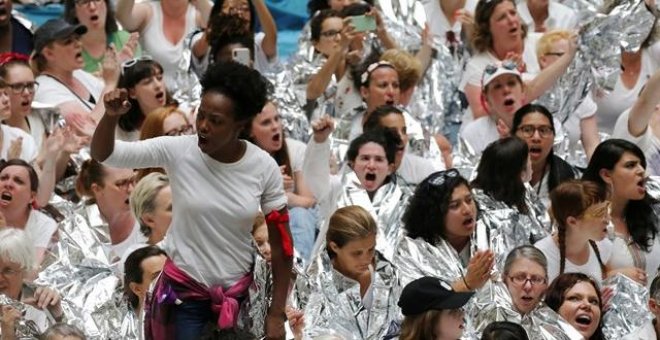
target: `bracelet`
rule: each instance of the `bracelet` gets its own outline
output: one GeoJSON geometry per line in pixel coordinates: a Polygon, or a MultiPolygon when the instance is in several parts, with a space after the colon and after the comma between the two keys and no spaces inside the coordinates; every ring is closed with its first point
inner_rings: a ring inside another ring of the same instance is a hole
{"type": "Polygon", "coordinates": [[[472,291],[472,289],[468,284],[465,277],[463,275],[462,279],[466,288],[470,291],[472,291]]]}

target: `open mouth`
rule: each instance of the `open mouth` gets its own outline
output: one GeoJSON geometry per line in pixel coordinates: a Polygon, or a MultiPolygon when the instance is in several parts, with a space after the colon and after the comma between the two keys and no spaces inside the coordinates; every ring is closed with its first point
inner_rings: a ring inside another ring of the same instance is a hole
{"type": "Polygon", "coordinates": [[[272,140],[274,142],[279,142],[281,140],[281,136],[278,132],[277,134],[273,135],[272,140]]]}
{"type": "Polygon", "coordinates": [[[518,31],[518,27],[514,27],[510,29],[509,32],[510,33],[512,34],[517,32],[518,31]]]}
{"type": "Polygon", "coordinates": [[[93,22],[98,20],[99,18],[99,16],[97,15],[92,15],[90,18],[91,22],[92,20],[93,22]]]}
{"type": "Polygon", "coordinates": [[[575,320],[576,323],[581,325],[588,326],[591,324],[592,320],[592,318],[588,315],[578,315],[575,320]]]}
{"type": "Polygon", "coordinates": [[[127,199],[126,197],[125,204],[128,205],[129,205],[130,202],[128,197],[127,199]]]}
{"type": "Polygon", "coordinates": [[[376,179],[376,174],[372,173],[367,173],[365,176],[365,180],[368,181],[375,181],[376,179]]]}
{"type": "Polygon", "coordinates": [[[208,142],[208,138],[206,136],[198,134],[198,145],[201,146],[206,146],[208,142]]]}
{"type": "Polygon", "coordinates": [[[504,102],[504,106],[510,107],[514,105],[515,103],[514,99],[510,98],[506,98],[504,102]]]}
{"type": "Polygon", "coordinates": [[[474,218],[472,217],[467,217],[463,222],[463,226],[470,227],[474,224],[474,218]]]}
{"type": "Polygon", "coordinates": [[[4,3],[0,5],[0,16],[4,16],[7,15],[8,12],[7,11],[4,3]]]}
{"type": "Polygon", "coordinates": [[[526,303],[530,303],[534,301],[533,297],[529,296],[523,296],[521,299],[526,303]]]}
{"type": "Polygon", "coordinates": [[[77,54],[76,52],[75,58],[78,59],[82,58],[82,52],[78,52],[77,54]]]}
{"type": "Polygon", "coordinates": [[[530,146],[529,150],[529,154],[533,156],[540,156],[542,152],[542,148],[538,146],[530,146]]]}
{"type": "Polygon", "coordinates": [[[12,196],[9,192],[2,192],[0,195],[0,200],[7,201],[7,202],[11,201],[13,197],[12,196]]]}
{"type": "Polygon", "coordinates": [[[386,100],[386,105],[394,105],[395,103],[393,99],[386,100]]]}

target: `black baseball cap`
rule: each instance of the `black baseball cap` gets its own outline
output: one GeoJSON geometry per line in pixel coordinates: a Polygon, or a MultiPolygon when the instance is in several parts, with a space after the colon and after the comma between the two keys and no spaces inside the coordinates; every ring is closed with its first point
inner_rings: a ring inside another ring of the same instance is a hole
{"type": "Polygon", "coordinates": [[[45,46],[54,41],[65,39],[73,34],[84,35],[87,31],[86,26],[79,24],[74,25],[60,18],[61,19],[53,19],[49,20],[40,26],[36,31],[34,35],[34,51],[39,54],[45,46]]]}
{"type": "Polygon", "coordinates": [[[463,307],[470,299],[474,294],[474,292],[455,292],[449,284],[437,278],[431,277],[423,277],[409,283],[403,290],[397,306],[401,307],[403,315],[408,316],[420,314],[429,310],[442,310],[457,309],[463,307]]]}

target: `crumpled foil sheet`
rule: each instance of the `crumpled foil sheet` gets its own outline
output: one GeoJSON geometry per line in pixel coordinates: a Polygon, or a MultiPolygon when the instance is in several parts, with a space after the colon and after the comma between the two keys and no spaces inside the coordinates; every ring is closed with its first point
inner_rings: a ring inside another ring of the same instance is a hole
{"type": "MultiPolygon", "coordinates": [[[[357,205],[363,208],[369,212],[377,223],[378,227],[376,249],[389,261],[393,260],[394,254],[399,242],[403,236],[403,227],[401,222],[401,218],[407,206],[409,196],[406,196],[398,185],[393,181],[382,185],[370,199],[367,191],[363,189],[357,177],[353,171],[349,171],[343,178],[344,185],[342,189],[342,194],[338,202],[338,207],[344,207],[352,205],[357,205]]],[[[318,237],[324,240],[327,232],[327,226],[321,234],[320,232],[318,237]]]]}
{"type": "Polygon", "coordinates": [[[41,119],[43,123],[46,130],[46,134],[49,135],[57,128],[66,127],[66,122],[63,117],[60,110],[57,106],[53,106],[36,102],[32,102],[32,112],[36,113],[41,119]]]}
{"type": "Polygon", "coordinates": [[[609,303],[610,307],[603,316],[603,333],[606,339],[619,339],[637,330],[653,319],[653,315],[650,312],[647,304],[649,296],[649,292],[646,288],[622,274],[618,274],[603,281],[603,287],[612,287],[614,294],[609,303]]]}
{"type": "Polygon", "coordinates": [[[327,252],[323,251],[316,256],[305,275],[300,275],[297,280],[295,294],[299,296],[297,300],[302,303],[299,307],[304,310],[305,320],[304,338],[311,338],[322,336],[338,336],[344,339],[382,339],[388,332],[392,323],[399,320],[401,313],[397,303],[401,290],[395,268],[377,252],[375,258],[375,265],[369,266],[372,274],[372,286],[362,299],[360,292],[360,284],[334,270],[327,252]]]}
{"type": "Polygon", "coordinates": [[[185,107],[194,108],[198,107],[201,101],[201,96],[202,88],[199,79],[196,74],[192,71],[191,67],[192,51],[188,48],[184,48],[182,57],[179,61],[178,70],[175,74],[173,84],[168,83],[168,90],[172,93],[172,97],[181,105],[185,107]]]}
{"type": "Polygon", "coordinates": [[[495,272],[502,272],[507,254],[515,247],[526,244],[531,244],[551,234],[551,225],[549,216],[542,203],[535,196],[531,187],[527,186],[526,200],[529,214],[520,213],[517,208],[511,208],[504,203],[495,200],[480,189],[472,189],[474,198],[479,208],[479,215],[475,233],[474,232],[472,246],[478,249],[491,249],[495,254],[495,272]]]}
{"type": "Polygon", "coordinates": [[[646,191],[649,195],[650,196],[657,200],[660,200],[660,176],[649,176],[646,180],[645,185],[646,191]]]}
{"type": "Polygon", "coordinates": [[[430,276],[439,278],[447,282],[452,283],[463,277],[466,271],[462,264],[458,253],[449,243],[444,240],[440,240],[437,244],[433,245],[420,238],[415,239],[405,236],[399,243],[394,263],[399,272],[401,285],[404,286],[413,281],[424,276],[430,276]]]}
{"type": "Polygon", "coordinates": [[[278,108],[278,112],[282,120],[285,133],[288,137],[305,142],[309,140],[311,125],[303,109],[304,102],[300,98],[298,92],[302,91],[303,96],[305,90],[296,85],[296,75],[295,71],[300,71],[307,63],[302,62],[299,64],[295,64],[279,65],[273,66],[269,72],[263,75],[272,83],[272,91],[270,96],[278,108]]]}
{"type": "Polygon", "coordinates": [[[528,334],[529,339],[540,340],[582,340],[583,338],[576,330],[556,313],[542,303],[528,314],[522,315],[516,311],[507,288],[502,281],[490,281],[475,294],[467,308],[467,313],[476,331],[463,338],[477,340],[487,325],[496,321],[508,321],[521,324],[528,334]]]}
{"type": "MultiPolygon", "coordinates": [[[[39,339],[40,335],[46,329],[43,329],[32,320],[25,318],[20,318],[15,326],[15,335],[17,339],[39,339]]],[[[9,305],[16,309],[25,317],[29,310],[30,314],[37,313],[45,313],[31,306],[10,298],[4,294],[0,294],[0,306],[5,305],[9,305]]]]}
{"type": "Polygon", "coordinates": [[[48,255],[47,259],[50,264],[41,272],[35,283],[51,286],[59,291],[63,299],[63,308],[68,322],[77,326],[87,335],[88,339],[125,339],[127,335],[122,333],[122,323],[128,307],[123,300],[122,284],[111,261],[111,248],[108,227],[103,221],[96,205],[76,204],[60,199],[54,199],[52,203],[66,218],[59,224],[59,241],[56,246],[48,255]]]}
{"type": "Polygon", "coordinates": [[[272,278],[272,269],[266,260],[262,256],[256,255],[253,271],[253,282],[248,291],[248,297],[241,306],[237,324],[238,328],[246,330],[258,338],[264,337],[265,321],[268,308],[270,304],[273,285],[272,278]]]}
{"type": "Polygon", "coordinates": [[[575,110],[594,87],[599,91],[609,92],[613,89],[621,70],[620,65],[621,49],[631,52],[637,51],[652,29],[655,16],[647,10],[643,0],[620,0],[609,14],[594,14],[580,29],[577,54],[565,73],[558,81],[553,89],[540,98],[539,102],[548,108],[563,123],[575,110]]]}

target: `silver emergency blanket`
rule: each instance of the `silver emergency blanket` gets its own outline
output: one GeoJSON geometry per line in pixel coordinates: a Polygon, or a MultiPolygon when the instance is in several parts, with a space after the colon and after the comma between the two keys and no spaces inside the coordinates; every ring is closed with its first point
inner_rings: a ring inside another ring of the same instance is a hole
{"type": "Polygon", "coordinates": [[[262,338],[264,334],[266,314],[271,300],[273,284],[272,279],[272,271],[268,262],[262,256],[256,255],[253,273],[253,282],[249,289],[248,297],[241,306],[238,321],[238,327],[246,330],[258,338],[262,338]]]}
{"type": "Polygon", "coordinates": [[[388,332],[393,323],[399,320],[401,314],[397,303],[401,290],[395,268],[377,252],[375,258],[375,265],[370,265],[371,279],[371,285],[362,298],[359,283],[346,277],[334,269],[328,255],[325,251],[318,254],[305,275],[300,275],[296,283],[296,294],[300,296],[297,300],[305,304],[300,306],[304,310],[305,320],[305,327],[304,334],[305,338],[312,338],[320,336],[338,336],[346,340],[355,339],[382,339],[388,332]]]}
{"type": "Polygon", "coordinates": [[[650,196],[657,200],[660,200],[660,176],[651,176],[646,179],[645,184],[646,191],[649,195],[650,196]]]}
{"type": "Polygon", "coordinates": [[[480,210],[475,233],[474,232],[472,245],[480,249],[491,249],[495,254],[496,271],[502,271],[506,256],[511,250],[520,245],[531,244],[549,235],[551,231],[550,219],[540,200],[536,198],[530,187],[528,186],[526,201],[529,212],[525,214],[519,212],[517,208],[508,206],[504,203],[495,200],[480,189],[472,189],[474,197],[480,210]]]}
{"type": "Polygon", "coordinates": [[[414,239],[406,236],[400,241],[395,258],[394,263],[399,272],[401,285],[404,286],[416,279],[426,276],[436,277],[450,283],[454,282],[462,278],[466,274],[466,269],[459,256],[458,252],[446,241],[442,239],[436,244],[431,244],[420,238],[414,239]]]}
{"type": "Polygon", "coordinates": [[[39,339],[41,333],[46,330],[49,325],[54,323],[54,319],[48,322],[45,312],[37,309],[32,306],[10,298],[4,294],[0,294],[0,306],[7,305],[11,306],[21,313],[22,317],[18,319],[15,325],[15,335],[17,339],[39,339]]]}
{"type": "Polygon", "coordinates": [[[304,103],[300,100],[295,83],[295,64],[290,66],[280,64],[272,67],[270,71],[263,75],[270,81],[272,86],[270,96],[276,105],[283,124],[283,128],[287,136],[300,141],[307,142],[309,138],[311,128],[310,123],[302,107],[304,103]]]}
{"type": "MultiPolygon", "coordinates": [[[[363,208],[369,212],[377,223],[378,228],[376,249],[389,261],[393,260],[394,254],[399,242],[403,235],[403,228],[401,224],[401,218],[406,208],[409,196],[404,195],[403,191],[399,187],[395,181],[391,181],[382,185],[370,200],[368,192],[363,189],[356,175],[353,171],[349,171],[345,176],[343,180],[344,185],[342,189],[342,193],[338,201],[338,207],[344,207],[352,205],[357,205],[363,208]]],[[[325,232],[319,234],[319,238],[325,239],[325,232]]]]}
{"type": "Polygon", "coordinates": [[[108,228],[95,205],[82,204],[76,205],[64,200],[56,199],[51,202],[66,218],[59,223],[59,241],[48,257],[49,265],[40,273],[36,283],[51,286],[59,291],[63,299],[63,307],[67,321],[83,330],[89,339],[128,339],[133,338],[128,334],[122,334],[122,323],[128,307],[123,300],[122,283],[113,266],[108,228]]]}
{"type": "MultiPolygon", "coordinates": [[[[178,101],[179,105],[191,108],[195,108],[198,107],[201,101],[201,85],[199,79],[191,68],[192,51],[187,47],[183,49],[183,54],[179,61],[176,72],[174,76],[174,84],[173,88],[167,88],[171,92],[174,99],[178,101]]],[[[188,43],[186,46],[190,46],[188,43]]]]}
{"type": "Polygon", "coordinates": [[[472,299],[467,308],[467,313],[476,332],[470,334],[467,338],[476,340],[480,338],[480,334],[488,324],[497,321],[508,321],[520,324],[524,327],[527,332],[530,339],[541,340],[563,339],[580,340],[584,338],[569,324],[556,313],[542,303],[528,314],[522,315],[516,311],[507,287],[500,281],[489,281],[472,299]]]}
{"type": "Polygon", "coordinates": [[[565,122],[594,87],[599,91],[611,91],[614,87],[620,72],[621,49],[631,52],[637,51],[652,29],[655,16],[647,10],[643,0],[620,0],[616,6],[607,14],[594,14],[580,29],[577,54],[562,77],[558,81],[553,89],[538,101],[548,108],[560,121],[565,122]]]}
{"type": "Polygon", "coordinates": [[[621,338],[636,331],[652,320],[653,316],[648,309],[648,302],[649,294],[648,289],[622,274],[618,274],[603,281],[603,287],[612,287],[614,294],[609,303],[609,307],[603,317],[603,333],[606,339],[612,340],[621,338]]]}

